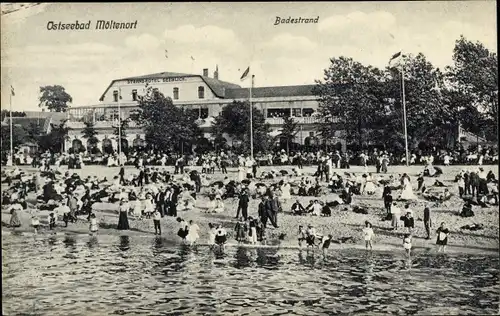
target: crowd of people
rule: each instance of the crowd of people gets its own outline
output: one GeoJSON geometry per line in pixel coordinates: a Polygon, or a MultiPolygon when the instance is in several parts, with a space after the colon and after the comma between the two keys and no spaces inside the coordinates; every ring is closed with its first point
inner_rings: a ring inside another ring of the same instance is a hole
{"type": "MultiPolygon", "coordinates": [[[[140,160],[145,165],[169,166],[182,164],[186,166],[200,166],[204,163],[208,164],[207,168],[220,167],[224,165],[228,167],[235,167],[239,165],[239,155],[229,151],[217,153],[213,151],[202,154],[192,153],[181,155],[174,155],[160,151],[150,150],[138,150],[132,148],[119,154],[116,150],[112,153],[93,155],[86,153],[58,153],[52,154],[48,152],[32,155],[19,152],[14,154],[13,165],[29,165],[37,167],[46,162],[52,165],[67,165],[71,168],[79,168],[83,165],[90,164],[105,165],[111,167],[123,165],[138,165],[140,160]]],[[[454,150],[441,150],[434,148],[427,150],[412,150],[409,155],[409,164],[414,165],[431,163],[435,165],[473,165],[494,164],[498,163],[498,150],[492,147],[484,148],[480,144],[477,148],[466,150],[461,147],[454,150]]],[[[333,162],[339,168],[348,168],[352,165],[382,166],[382,161],[389,165],[406,165],[406,158],[404,153],[395,153],[385,150],[374,149],[370,150],[363,150],[342,152],[340,149],[331,151],[333,162]]],[[[324,149],[295,151],[287,153],[284,149],[266,153],[258,153],[255,158],[256,163],[261,166],[293,165],[300,166],[317,164],[327,153],[324,149]]]]}
{"type": "MultiPolygon", "coordinates": [[[[190,244],[196,243],[200,236],[200,227],[191,220],[187,222],[177,213],[194,211],[197,198],[202,194],[208,196],[210,201],[203,209],[208,213],[221,213],[227,210],[224,200],[237,199],[236,222],[229,233],[221,224],[210,224],[210,243],[221,247],[228,241],[228,235],[233,235],[238,243],[266,243],[267,230],[270,226],[278,230],[278,214],[285,212],[299,216],[332,216],[333,210],[351,208],[354,213],[367,214],[368,210],[357,205],[351,205],[356,196],[374,195],[380,187],[383,192],[381,198],[387,211],[384,220],[389,220],[393,229],[397,231],[402,221],[406,231],[403,240],[404,248],[409,252],[414,225],[413,213],[409,202],[417,199],[412,180],[408,174],[386,175],[391,162],[387,153],[381,152],[375,162],[375,173],[368,172],[369,156],[361,154],[361,165],[366,167],[364,172],[339,172],[342,166],[342,155],[336,151],[329,153],[319,153],[315,161],[316,167],[314,174],[304,174],[299,152],[297,165],[290,170],[271,170],[259,172],[259,162],[249,157],[238,156],[235,163],[238,167],[236,179],[228,177],[226,167],[233,165],[229,154],[205,154],[186,161],[186,157],[180,157],[174,162],[175,170],[171,174],[167,169],[152,165],[150,160],[139,155],[134,162],[138,172],[127,172],[122,165],[117,175],[110,179],[94,177],[81,178],[77,173],[61,170],[62,155],[52,164],[54,157],[47,154],[40,157],[38,171],[27,173],[16,167],[9,171],[2,171],[2,180],[9,188],[2,193],[2,207],[8,207],[11,214],[10,226],[18,228],[21,224],[19,213],[30,209],[32,216],[31,226],[38,232],[41,216],[46,216],[50,230],[54,230],[60,217],[66,226],[77,221],[85,215],[92,235],[99,229],[94,203],[106,201],[117,205],[118,219],[117,230],[130,230],[129,216],[139,221],[153,220],[155,234],[162,235],[161,220],[165,217],[173,217],[179,224],[178,237],[190,244]],[[256,216],[249,216],[249,203],[251,199],[260,199],[256,216]],[[283,210],[283,202],[291,199],[297,197],[290,210],[283,210]],[[218,171],[226,177],[221,181],[211,181],[211,175],[218,171]],[[36,203],[27,203],[27,197],[32,191],[36,196],[36,203]],[[310,197],[309,205],[303,206],[299,198],[310,197]],[[320,199],[325,193],[329,193],[329,202],[320,199]]],[[[493,172],[486,173],[481,166],[474,166],[461,171],[454,180],[458,183],[458,194],[465,202],[460,216],[473,216],[472,205],[487,207],[498,204],[498,182],[493,172]]],[[[425,156],[423,172],[417,176],[417,194],[428,202],[424,212],[424,224],[428,240],[431,235],[431,222],[430,206],[446,202],[453,194],[446,188],[442,193],[435,190],[445,186],[439,179],[443,169],[434,165],[431,156],[425,156]],[[436,178],[432,186],[425,188],[424,177],[436,178]]],[[[333,238],[331,234],[319,234],[310,224],[307,229],[299,227],[299,245],[305,242],[312,247],[320,247],[326,252],[333,238]]],[[[367,221],[363,233],[367,248],[372,248],[373,228],[367,221]]],[[[449,232],[443,222],[438,231],[438,245],[445,246],[449,232]]],[[[70,162],[81,169],[84,165],[77,156],[70,162]]],[[[279,240],[285,237],[283,233],[278,235],[279,240]]]]}

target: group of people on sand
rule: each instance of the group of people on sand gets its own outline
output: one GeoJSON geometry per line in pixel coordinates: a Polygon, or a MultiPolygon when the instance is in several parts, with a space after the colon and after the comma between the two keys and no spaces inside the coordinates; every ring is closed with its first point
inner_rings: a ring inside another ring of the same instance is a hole
{"type": "MultiPolygon", "coordinates": [[[[397,232],[402,220],[406,231],[403,240],[405,249],[411,249],[412,234],[415,223],[411,204],[420,197],[432,203],[444,203],[453,195],[447,186],[443,192],[436,193],[434,189],[440,190],[446,185],[439,181],[440,169],[428,163],[417,179],[419,187],[415,194],[410,176],[405,173],[398,176],[381,174],[345,172],[341,174],[338,170],[337,152],[321,157],[315,175],[304,175],[302,169],[265,171],[258,177],[255,160],[241,156],[238,162],[239,166],[235,179],[226,176],[222,181],[211,182],[211,165],[202,163],[203,173],[191,168],[179,168],[178,174],[171,174],[168,170],[138,164],[136,172],[128,172],[122,167],[113,179],[93,177],[82,178],[78,174],[62,173],[58,168],[38,171],[32,174],[26,173],[17,168],[3,173],[2,181],[9,186],[2,198],[2,205],[10,207],[12,228],[22,225],[19,212],[32,211],[32,225],[36,232],[40,226],[40,219],[45,216],[51,230],[55,229],[61,216],[66,226],[70,223],[78,223],[80,215],[86,215],[90,234],[97,234],[100,220],[94,206],[99,202],[117,203],[118,222],[116,228],[120,230],[130,230],[129,216],[137,221],[152,220],[155,234],[162,235],[162,222],[170,218],[179,222],[177,236],[189,244],[195,244],[200,239],[200,227],[192,221],[187,222],[178,217],[178,212],[190,213],[203,207],[195,205],[201,193],[207,195],[211,201],[202,208],[211,213],[223,213],[227,211],[223,200],[234,199],[237,203],[233,232],[237,243],[266,243],[266,230],[271,226],[278,229],[278,214],[284,212],[283,203],[297,197],[290,210],[293,215],[331,216],[340,208],[349,208],[364,215],[369,211],[356,203],[356,196],[372,196],[381,190],[384,205],[387,212],[386,219],[391,221],[391,227],[397,232]],[[258,209],[251,211],[249,207],[251,199],[259,199],[258,209]],[[303,206],[298,197],[312,196],[309,205],[303,206]],[[37,197],[35,203],[26,203],[29,193],[37,197]],[[426,188],[424,178],[433,178],[434,184],[426,188]],[[324,201],[320,198],[323,193],[330,193],[329,201],[324,201]]],[[[493,173],[487,173],[481,168],[477,170],[465,170],[456,177],[460,197],[465,199],[472,195],[475,199],[465,201],[468,207],[474,203],[498,203],[498,183],[493,173]]],[[[332,240],[332,235],[317,235],[313,226],[299,228],[299,244],[305,242],[308,246],[319,245],[326,252],[332,240]]],[[[220,225],[211,225],[209,229],[210,243],[221,246],[227,242],[229,232],[220,225]]],[[[371,242],[374,235],[371,223],[367,223],[362,231],[368,248],[372,248],[371,242]]],[[[424,210],[424,225],[429,239],[432,226],[429,203],[424,210]]],[[[449,230],[442,224],[438,233],[438,245],[446,246],[449,230]]],[[[380,171],[384,172],[389,165],[382,161],[380,171]]]]}

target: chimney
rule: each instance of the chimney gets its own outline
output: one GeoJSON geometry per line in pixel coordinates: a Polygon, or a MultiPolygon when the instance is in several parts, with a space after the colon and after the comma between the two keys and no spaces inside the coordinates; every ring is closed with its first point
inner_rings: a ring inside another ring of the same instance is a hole
{"type": "Polygon", "coordinates": [[[208,68],[204,68],[203,71],[203,76],[208,77],[208,68]]]}
{"type": "Polygon", "coordinates": [[[213,78],[217,80],[219,79],[218,66],[217,64],[216,66],[216,70],[215,70],[213,78]]]}

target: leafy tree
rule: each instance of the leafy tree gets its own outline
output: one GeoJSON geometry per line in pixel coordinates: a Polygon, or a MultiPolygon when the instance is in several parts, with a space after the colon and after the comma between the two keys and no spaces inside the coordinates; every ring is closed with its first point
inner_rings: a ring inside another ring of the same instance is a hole
{"type": "Polygon", "coordinates": [[[446,68],[447,74],[446,78],[448,82],[450,89],[461,94],[469,101],[462,105],[460,109],[463,113],[461,120],[466,128],[477,133],[477,130],[488,131],[485,133],[492,140],[496,140],[498,132],[498,59],[497,54],[488,50],[482,43],[478,42],[474,43],[462,36],[456,41],[453,53],[454,65],[446,68]]]}
{"type": "Polygon", "coordinates": [[[53,153],[60,152],[64,152],[64,144],[66,140],[69,140],[68,133],[70,129],[66,124],[68,120],[64,120],[57,124],[51,124],[51,131],[46,135],[44,135],[39,138],[39,146],[42,151],[48,150],[53,153]]]}
{"type": "Polygon", "coordinates": [[[289,154],[289,147],[290,143],[294,140],[297,133],[299,132],[298,127],[298,122],[294,121],[295,120],[291,117],[285,117],[283,126],[281,130],[280,136],[281,138],[286,140],[286,144],[287,154],[289,154]]]}
{"type": "MultiPolygon", "coordinates": [[[[404,77],[408,142],[410,149],[416,147],[421,140],[443,142],[443,133],[447,133],[453,123],[453,115],[442,99],[443,75],[439,69],[434,68],[432,64],[426,60],[425,56],[421,53],[416,56],[408,56],[402,60],[398,67],[388,67],[386,71],[385,86],[387,90],[385,106],[387,114],[384,131],[384,139],[393,135],[392,147],[404,148],[404,115],[401,89],[401,67],[403,67],[404,77]]],[[[445,145],[441,143],[435,145],[445,145]]]]}
{"type": "Polygon", "coordinates": [[[52,86],[46,86],[40,87],[40,91],[39,104],[40,107],[46,107],[49,111],[60,112],[66,112],[69,106],[68,103],[72,103],[72,98],[65,90],[65,88],[59,85],[54,85],[52,86]]]}
{"type": "Polygon", "coordinates": [[[83,130],[82,129],[83,138],[87,139],[87,143],[89,144],[89,150],[93,149],[91,148],[96,148],[97,143],[99,142],[98,138],[95,136],[99,133],[96,130],[92,121],[86,121],[84,122],[85,126],[83,130]]]}
{"type": "MultiPolygon", "coordinates": [[[[14,124],[12,131],[12,142],[14,151],[21,145],[27,141],[28,141],[28,136],[25,130],[20,126],[14,124]]],[[[1,125],[1,148],[2,154],[7,154],[10,150],[10,125],[1,125]]]]}
{"type": "Polygon", "coordinates": [[[125,119],[120,121],[120,126],[117,125],[113,127],[113,134],[116,136],[117,142],[119,138],[118,136],[120,135],[121,143],[121,147],[122,151],[127,152],[128,150],[128,143],[126,137],[127,135],[126,130],[128,129],[129,119],[125,119]]]}
{"type": "Polygon", "coordinates": [[[30,141],[37,142],[42,133],[42,128],[39,124],[35,123],[31,122],[33,123],[30,123],[26,130],[28,138],[30,141]]]}
{"type": "Polygon", "coordinates": [[[340,130],[348,143],[364,144],[374,139],[374,134],[379,128],[383,128],[385,122],[382,121],[384,110],[384,92],[381,88],[381,84],[384,74],[379,69],[364,65],[346,57],[331,58],[329,68],[324,70],[324,81],[316,81],[315,93],[319,96],[319,112],[322,116],[322,120],[319,125],[319,131],[324,139],[331,139],[339,134],[335,132],[340,130]]]}
{"type": "Polygon", "coordinates": [[[174,106],[171,98],[167,97],[160,93],[148,88],[144,96],[139,96],[139,111],[137,119],[138,123],[144,128],[146,136],[146,141],[154,148],[169,151],[185,152],[188,147],[202,135],[201,131],[196,122],[197,117],[191,112],[183,108],[174,106]]]}
{"type": "MultiPolygon", "coordinates": [[[[233,101],[233,102],[225,106],[215,120],[213,124],[213,133],[220,138],[220,135],[227,134],[234,139],[242,142],[244,153],[250,153],[250,118],[249,103],[247,102],[233,101]]],[[[265,123],[265,119],[263,113],[254,106],[252,109],[252,116],[254,152],[266,151],[268,148],[270,140],[269,133],[269,125],[265,123]]]]}

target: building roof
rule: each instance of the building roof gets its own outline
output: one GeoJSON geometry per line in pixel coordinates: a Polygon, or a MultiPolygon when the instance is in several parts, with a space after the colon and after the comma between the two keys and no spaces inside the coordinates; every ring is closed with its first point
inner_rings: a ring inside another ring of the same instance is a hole
{"type": "MultiPolygon", "coordinates": [[[[29,117],[13,117],[12,119],[12,123],[13,125],[17,125],[21,127],[25,130],[29,130],[30,125],[32,124],[40,126],[40,128],[42,133],[46,133],[47,132],[49,127],[52,120],[50,116],[48,117],[43,118],[29,117]]],[[[8,117],[7,116],[1,124],[5,126],[10,124],[10,118],[8,117]]]]}
{"type": "MultiPolygon", "coordinates": [[[[294,86],[285,86],[263,87],[257,87],[252,89],[252,98],[279,97],[306,96],[314,96],[313,90],[316,85],[296,85],[294,86]]],[[[236,89],[230,89],[226,90],[225,97],[227,99],[244,99],[249,97],[249,88],[238,88],[236,89]]]]}
{"type": "Polygon", "coordinates": [[[138,76],[124,78],[118,79],[113,80],[110,84],[106,89],[98,101],[103,101],[106,94],[115,82],[125,80],[147,79],[162,78],[188,77],[200,77],[209,87],[216,96],[220,98],[225,98],[225,91],[228,89],[240,88],[240,86],[235,84],[204,76],[193,74],[180,73],[172,72],[159,72],[161,73],[156,73],[138,76]]]}

